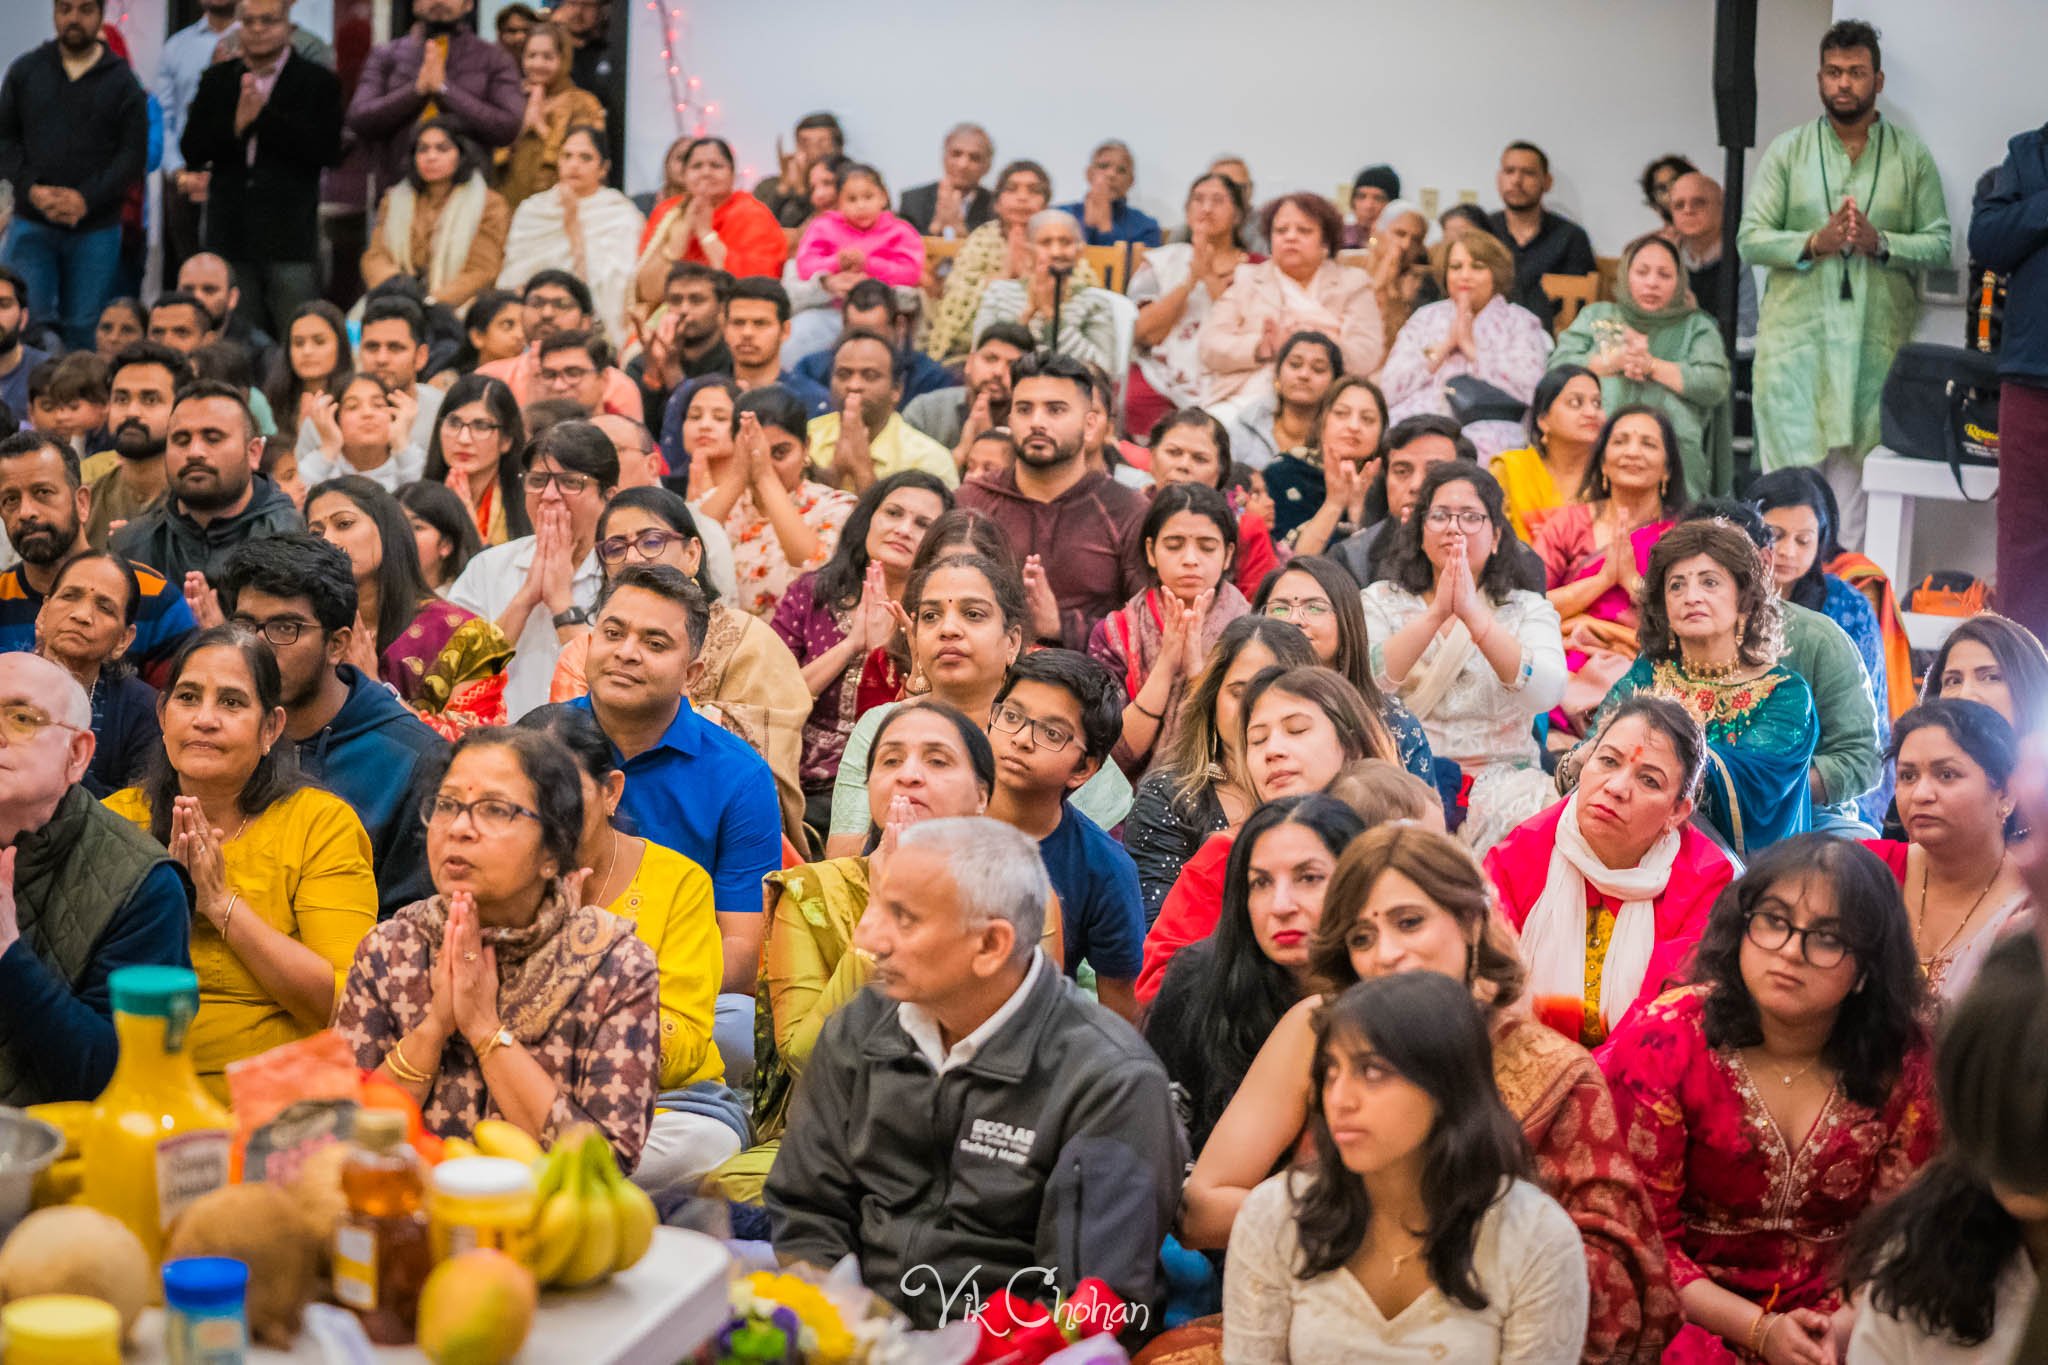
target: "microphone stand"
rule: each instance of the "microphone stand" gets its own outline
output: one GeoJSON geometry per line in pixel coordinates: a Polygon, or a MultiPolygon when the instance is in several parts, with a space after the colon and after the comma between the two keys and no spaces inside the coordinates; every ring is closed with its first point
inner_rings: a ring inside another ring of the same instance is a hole
{"type": "Polygon", "coordinates": [[[1057,342],[1064,288],[1072,268],[1054,267],[1050,269],[1054,290],[1050,324],[1048,331],[1045,349],[1050,353],[1056,353],[1058,348],[1057,342]]]}

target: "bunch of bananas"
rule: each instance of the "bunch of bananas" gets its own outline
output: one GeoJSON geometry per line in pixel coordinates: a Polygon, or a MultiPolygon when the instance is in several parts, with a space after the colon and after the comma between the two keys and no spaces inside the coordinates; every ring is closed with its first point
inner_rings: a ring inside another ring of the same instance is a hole
{"type": "MultiPolygon", "coordinates": [[[[563,1134],[545,1156],[526,1134],[509,1125],[502,1125],[533,1149],[531,1156],[539,1162],[537,1213],[531,1241],[530,1264],[538,1283],[549,1287],[576,1288],[594,1284],[637,1263],[648,1249],[659,1217],[651,1199],[621,1173],[608,1143],[594,1127],[582,1126],[563,1134]]],[[[486,1122],[477,1125],[477,1146],[487,1155],[516,1156],[503,1148],[505,1134],[486,1131],[486,1122]]]]}

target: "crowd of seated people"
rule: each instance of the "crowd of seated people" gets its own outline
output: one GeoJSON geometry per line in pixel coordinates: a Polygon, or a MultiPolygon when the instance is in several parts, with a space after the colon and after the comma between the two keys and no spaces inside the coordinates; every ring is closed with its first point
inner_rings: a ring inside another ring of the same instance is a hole
{"type": "MultiPolygon", "coordinates": [[[[1982,1002],[2037,999],[2045,810],[2048,653],[2025,624],[1986,611],[1916,661],[1841,467],[1869,413],[1814,413],[1825,447],[1734,469],[1731,358],[1702,296],[1722,249],[1695,210],[1713,184],[1673,156],[1642,174],[1654,222],[1619,253],[1601,298],[1564,317],[1541,280],[1599,270],[1585,231],[1546,207],[1548,159],[1521,141],[1501,154],[1500,210],[1423,215],[1385,164],[1359,171],[1345,209],[1305,190],[1259,200],[1241,158],[1217,157],[1165,227],[1134,205],[1131,145],[1098,144],[1077,202],[971,122],[946,132],[941,175],[896,197],[829,113],[805,117],[771,178],[749,190],[721,138],[679,139],[651,204],[615,188],[606,99],[582,85],[587,24],[501,23],[502,48],[460,28],[469,0],[423,2],[344,110],[295,45],[284,0],[205,5],[240,41],[192,70],[170,208],[209,196],[289,217],[293,184],[360,148],[375,203],[352,282],[322,299],[297,230],[193,238],[149,307],[66,266],[120,210],[20,118],[62,70],[98,53],[71,106],[123,175],[141,164],[140,94],[90,0],[61,0],[57,34],[0,87],[0,175],[17,186],[0,291],[0,1103],[92,1099],[113,1069],[107,974],[140,962],[195,971],[194,1061],[216,1092],[230,1063],[329,1027],[448,1137],[497,1115],[543,1140],[590,1122],[671,1219],[722,1200],[738,1237],[825,1268],[852,1252],[866,1284],[925,1327],[948,1311],[911,1268],[976,1289],[1100,1279],[1135,1308],[1123,1344],[1162,1365],[1290,1359],[1707,1362],[1963,1359],[2020,1337],[2045,1245],[2038,1050],[2018,1060],[1982,1002]],[[278,119],[325,97],[344,132],[279,147],[278,119]],[[212,126],[227,74],[256,111],[212,126]]],[[[1829,312],[1853,294],[1891,326],[1934,229],[1892,193],[1811,214],[1799,164],[1773,150],[1746,212],[1741,258],[1769,268],[1756,357],[1784,385],[1854,392],[1875,344],[1829,312]],[[1801,380],[1794,331],[1853,351],[1801,380]]],[[[1865,140],[1911,170],[1918,144],[1871,115],[1878,37],[1849,20],[1822,47],[1823,162],[1860,187],[1865,140]]]]}

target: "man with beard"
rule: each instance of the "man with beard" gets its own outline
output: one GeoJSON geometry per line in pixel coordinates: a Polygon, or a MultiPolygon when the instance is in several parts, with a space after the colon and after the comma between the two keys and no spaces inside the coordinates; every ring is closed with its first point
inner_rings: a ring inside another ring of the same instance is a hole
{"type": "Polygon", "coordinates": [[[380,194],[405,176],[415,126],[437,115],[487,151],[511,145],[520,130],[528,103],[518,70],[501,46],[470,31],[465,22],[474,0],[418,0],[411,9],[416,22],[410,32],[371,50],[347,110],[345,125],[369,150],[374,181],[368,202],[375,203],[380,194]]]}
{"type": "Polygon", "coordinates": [[[377,679],[346,663],[355,630],[364,628],[349,557],[330,542],[306,533],[268,536],[243,544],[228,560],[221,598],[231,620],[262,639],[278,662],[287,729],[303,772],[341,796],[360,818],[372,844],[380,918],[433,893],[425,852],[425,828],[418,815],[423,797],[432,793],[423,776],[446,745],[377,679]]]}
{"type": "Polygon", "coordinates": [[[1861,549],[1867,508],[1861,480],[1864,456],[1878,443],[1881,387],[1899,346],[1912,335],[1918,311],[1915,274],[1950,261],[1951,237],[1942,186],[1934,160],[1921,140],[1875,111],[1884,83],[1878,35],[1868,23],[1843,19],[1822,36],[1818,82],[1824,115],[1775,138],[1758,163],[1736,240],[1744,264],[1770,269],[1757,330],[1753,385],[1755,438],[1764,470],[1817,465],[1835,492],[1840,512],[1838,539],[1848,549],[1861,549]]]}
{"type": "Polygon", "coordinates": [[[895,409],[902,393],[896,348],[884,334],[865,328],[843,332],[832,350],[831,396],[834,409],[809,421],[808,436],[813,463],[823,472],[823,481],[859,494],[876,482],[905,469],[922,469],[952,487],[959,482],[959,469],[949,449],[911,427],[895,409]]]}
{"type": "MultiPolygon", "coordinates": [[[[54,0],[56,38],[17,58],[0,84],[0,178],[14,185],[14,221],[0,260],[28,281],[28,307],[39,317],[59,319],[67,348],[92,349],[98,315],[115,290],[121,247],[120,216],[128,191],[143,178],[148,138],[147,99],[130,66],[100,41],[104,0],[54,0]]],[[[11,11],[18,22],[25,7],[17,3],[11,11]]]]}
{"type": "Polygon", "coordinates": [[[110,537],[114,551],[156,566],[175,584],[182,585],[188,597],[205,603],[209,614],[215,610],[208,583],[218,582],[231,552],[252,538],[303,529],[303,522],[287,496],[257,472],[264,444],[243,395],[230,384],[201,380],[185,388],[173,404],[167,433],[169,490],[166,501],[110,537]]]}
{"type": "MultiPolygon", "coordinates": [[[[64,562],[92,548],[85,530],[91,495],[80,487],[77,456],[60,442],[40,433],[23,432],[0,443],[0,523],[23,559],[0,577],[0,652],[33,650],[35,643],[35,619],[64,562]]],[[[197,625],[180,589],[155,570],[139,563],[134,566],[142,592],[129,657],[141,663],[168,657],[197,625]]]]}
{"type": "Polygon", "coordinates": [[[1587,233],[1578,224],[1544,209],[1543,202],[1553,183],[1547,154],[1531,142],[1516,141],[1502,151],[1496,183],[1504,208],[1488,216],[1493,234],[1507,246],[1515,263],[1515,294],[1511,301],[1534,313],[1550,328],[1557,305],[1541,290],[1541,277],[1548,273],[1584,275],[1599,269],[1587,233]]]}
{"type": "Polygon", "coordinates": [[[164,463],[170,414],[177,388],[191,377],[188,361],[174,349],[144,340],[123,349],[110,365],[109,394],[106,422],[113,446],[87,463],[104,469],[89,484],[91,504],[86,536],[94,547],[105,547],[112,530],[159,507],[166,493],[167,479],[164,463]]]}
{"type": "MultiPolygon", "coordinates": [[[[590,291],[581,279],[567,270],[551,269],[538,272],[528,280],[522,291],[522,323],[527,346],[518,356],[477,366],[476,373],[504,381],[522,406],[543,396],[538,381],[540,341],[561,331],[587,332],[596,325],[590,291]]],[[[641,399],[633,380],[614,366],[605,369],[603,397],[606,410],[636,412],[641,399]]]]}
{"type": "Polygon", "coordinates": [[[0,264],[0,399],[18,421],[26,419],[28,378],[37,366],[49,357],[48,353],[24,343],[23,338],[29,318],[27,284],[17,272],[0,264]]]}
{"type": "Polygon", "coordinates": [[[1022,559],[1033,635],[1038,644],[1084,650],[1094,625],[1139,592],[1150,581],[1139,532],[1148,505],[1145,496],[1088,467],[1084,453],[1090,434],[1106,420],[1093,402],[1093,383],[1087,367],[1068,356],[1033,353],[1012,366],[1009,427],[1018,444],[1018,458],[1009,471],[994,478],[977,480],[960,488],[957,505],[986,514],[1001,527],[1022,559]]]}
{"type": "Polygon", "coordinates": [[[1010,394],[1010,370],[1014,363],[1037,348],[1027,330],[1015,323],[995,323],[984,329],[962,367],[963,384],[934,391],[910,400],[903,409],[904,418],[913,428],[952,448],[955,459],[964,467],[967,450],[987,431],[1007,425],[1010,394]]]}

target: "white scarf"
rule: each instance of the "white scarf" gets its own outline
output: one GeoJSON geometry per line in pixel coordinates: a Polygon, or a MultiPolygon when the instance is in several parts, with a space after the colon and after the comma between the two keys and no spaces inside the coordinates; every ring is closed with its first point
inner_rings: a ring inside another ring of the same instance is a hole
{"type": "Polygon", "coordinates": [[[1656,943],[1654,900],[1665,892],[1682,838],[1675,829],[1657,840],[1635,868],[1608,868],[1585,840],[1578,823],[1579,791],[1573,792],[1558,822],[1544,890],[1521,928],[1522,954],[1529,967],[1532,994],[1584,999],[1588,922],[1587,885],[1622,901],[1605,956],[1598,1007],[1600,1018],[1611,1030],[1639,994],[1656,943]]]}
{"type": "MultiPolygon", "coordinates": [[[[432,294],[463,270],[485,211],[488,191],[481,176],[473,175],[451,189],[433,231],[424,285],[432,294]]],[[[402,181],[391,190],[382,227],[383,240],[404,275],[417,275],[418,265],[412,258],[411,238],[418,197],[411,183],[402,181]]]]}
{"type": "Polygon", "coordinates": [[[1454,620],[1450,631],[1439,639],[1437,655],[1426,667],[1412,670],[1401,695],[1409,710],[1420,720],[1430,720],[1464,670],[1475,650],[1473,638],[1463,620],[1454,620]]]}

